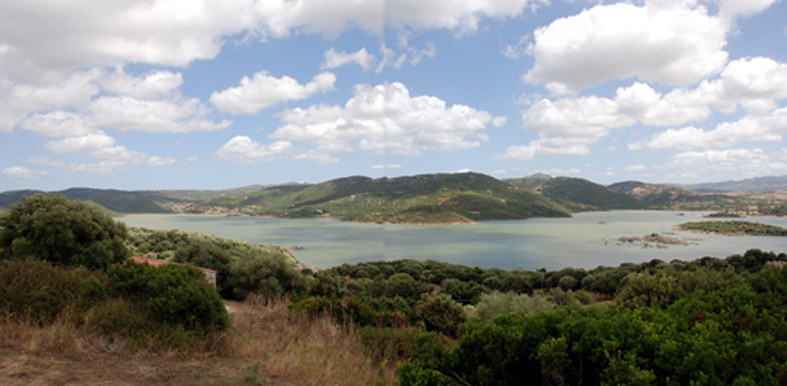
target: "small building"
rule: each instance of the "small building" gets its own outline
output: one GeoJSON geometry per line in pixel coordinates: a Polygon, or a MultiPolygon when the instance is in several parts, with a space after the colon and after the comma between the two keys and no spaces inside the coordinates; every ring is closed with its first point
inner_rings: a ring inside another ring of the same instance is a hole
{"type": "MultiPolygon", "coordinates": [[[[185,265],[179,263],[171,262],[164,260],[157,259],[134,255],[131,258],[134,262],[140,264],[146,263],[152,266],[157,267],[168,264],[185,265]]],[[[194,267],[200,270],[205,274],[206,281],[212,285],[215,288],[217,284],[216,277],[217,271],[205,268],[199,267],[194,267]]]]}
{"type": "Polygon", "coordinates": [[[773,267],[784,268],[786,264],[787,266],[787,261],[771,261],[766,263],[766,266],[771,267],[773,267]]]}

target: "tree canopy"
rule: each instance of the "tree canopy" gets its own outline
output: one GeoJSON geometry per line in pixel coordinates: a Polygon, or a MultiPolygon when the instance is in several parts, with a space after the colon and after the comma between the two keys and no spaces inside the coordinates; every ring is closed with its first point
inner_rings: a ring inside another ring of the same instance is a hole
{"type": "Polygon", "coordinates": [[[70,201],[65,196],[58,194],[37,194],[32,197],[25,197],[22,202],[11,206],[9,212],[0,218],[0,255],[3,259],[33,257],[54,263],[75,266],[83,266],[90,269],[106,270],[111,264],[123,261],[130,255],[125,245],[128,232],[125,225],[114,220],[102,212],[96,205],[79,200],[70,201]]]}

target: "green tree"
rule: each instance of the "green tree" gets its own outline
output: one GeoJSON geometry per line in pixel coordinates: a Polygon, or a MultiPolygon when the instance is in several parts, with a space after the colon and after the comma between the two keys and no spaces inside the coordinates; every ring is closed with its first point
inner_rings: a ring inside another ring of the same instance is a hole
{"type": "Polygon", "coordinates": [[[35,196],[23,198],[23,202],[12,205],[7,215],[0,217],[0,253],[3,259],[14,257],[34,257],[50,262],[74,266],[84,266],[90,269],[106,270],[110,265],[123,261],[130,255],[125,245],[128,232],[124,224],[115,221],[100,210],[96,205],[78,200],[69,201],[65,196],[57,194],[36,194],[35,196]]]}

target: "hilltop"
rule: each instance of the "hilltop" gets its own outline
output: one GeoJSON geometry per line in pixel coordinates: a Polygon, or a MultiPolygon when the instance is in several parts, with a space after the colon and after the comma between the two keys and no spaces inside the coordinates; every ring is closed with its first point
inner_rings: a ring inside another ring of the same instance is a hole
{"type": "Polygon", "coordinates": [[[515,187],[486,175],[473,173],[421,175],[410,177],[372,179],[367,177],[350,177],[333,180],[315,185],[282,187],[267,189],[241,197],[205,201],[206,205],[224,207],[236,213],[297,218],[326,216],[345,221],[385,223],[435,224],[468,223],[485,220],[524,219],[534,217],[562,217],[570,215],[571,209],[539,193],[515,187]]]}
{"type": "MultiPolygon", "coordinates": [[[[580,178],[554,177],[544,174],[501,180],[479,173],[455,173],[451,174],[430,174],[393,178],[346,177],[311,185],[295,183],[276,185],[251,185],[235,189],[217,190],[166,190],[132,191],[80,188],[73,188],[57,192],[69,198],[91,201],[105,208],[106,213],[189,213],[241,215],[267,215],[286,218],[330,217],[338,220],[380,223],[435,224],[463,224],[486,220],[526,219],[533,217],[568,217],[572,212],[629,209],[717,211],[742,215],[784,215],[787,211],[787,195],[778,193],[750,192],[699,192],[683,186],[625,181],[606,186],[580,178]]],[[[0,192],[0,208],[6,208],[23,197],[45,192],[34,190],[0,192]]],[[[780,177],[755,179],[763,184],[778,182],[780,177]]]]}

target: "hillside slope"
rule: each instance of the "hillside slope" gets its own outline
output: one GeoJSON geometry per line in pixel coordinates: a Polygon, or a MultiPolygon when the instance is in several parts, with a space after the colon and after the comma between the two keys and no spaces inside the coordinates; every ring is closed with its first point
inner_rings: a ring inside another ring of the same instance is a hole
{"type": "Polygon", "coordinates": [[[372,179],[367,177],[351,177],[338,179],[311,186],[285,186],[267,189],[238,198],[231,198],[206,201],[203,205],[222,206],[241,213],[287,217],[310,217],[329,216],[338,220],[384,223],[427,223],[431,224],[468,223],[485,220],[522,219],[533,217],[563,217],[569,215],[569,208],[537,193],[515,187],[486,175],[474,173],[420,175],[409,177],[372,179]]]}

